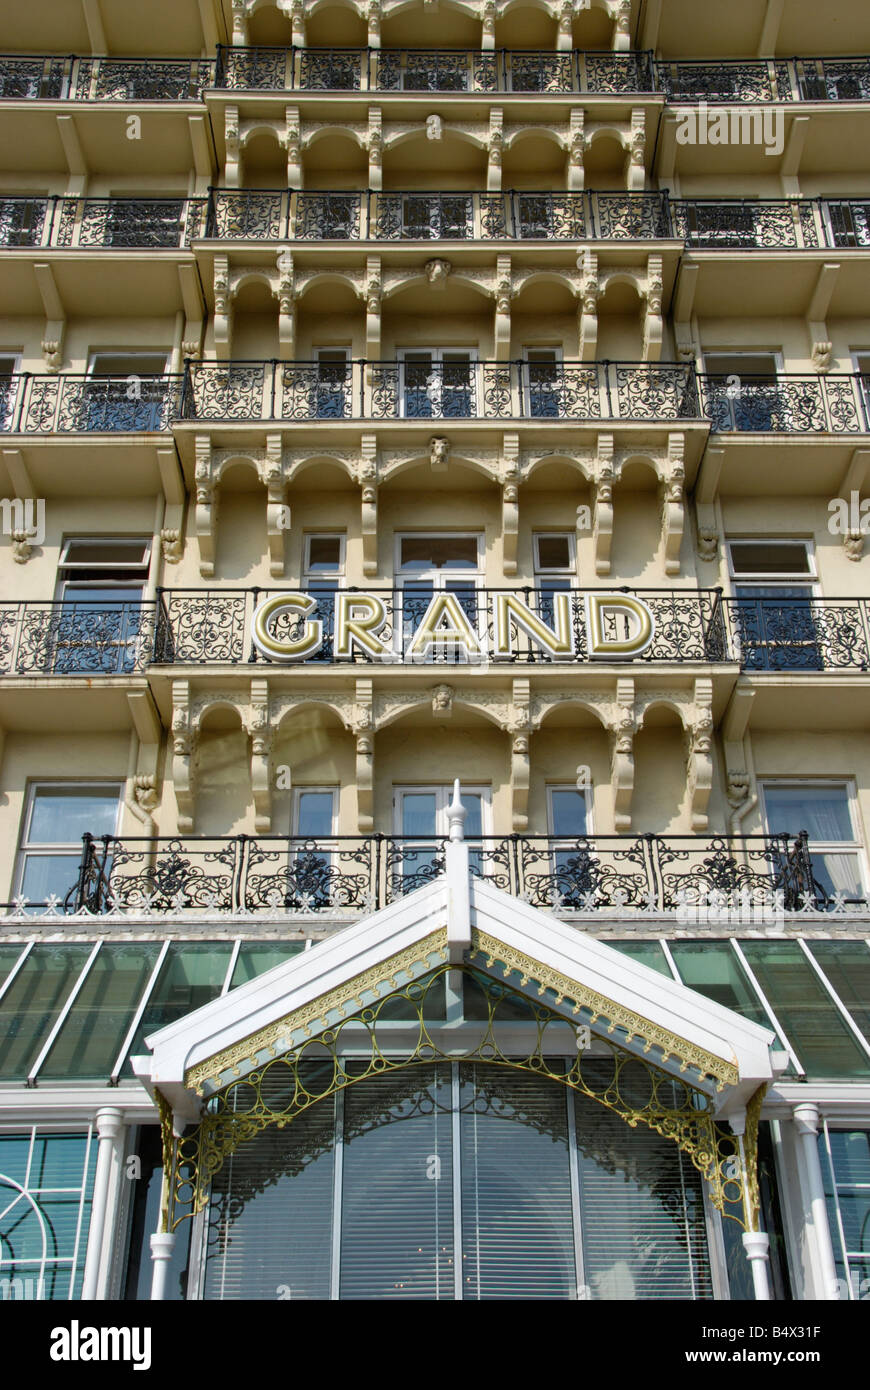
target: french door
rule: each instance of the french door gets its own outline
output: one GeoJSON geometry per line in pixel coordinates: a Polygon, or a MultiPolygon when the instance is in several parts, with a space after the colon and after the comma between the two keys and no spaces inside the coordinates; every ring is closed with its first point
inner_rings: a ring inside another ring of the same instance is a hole
{"type": "Polygon", "coordinates": [[[399,355],[400,391],[400,410],[404,418],[471,418],[477,413],[477,366],[475,356],[467,349],[423,348],[402,350],[399,355]]]}
{"type": "MultiPolygon", "coordinates": [[[[436,877],[444,872],[444,842],[448,833],[447,809],[453,797],[453,785],[398,787],[394,793],[394,826],[398,838],[395,853],[402,892],[407,893],[436,877]]],[[[462,802],[467,812],[464,824],[465,840],[478,840],[484,833],[484,821],[489,821],[489,789],[484,787],[462,786],[462,802]]],[[[470,845],[469,854],[472,871],[480,870],[481,850],[470,845]]]]}

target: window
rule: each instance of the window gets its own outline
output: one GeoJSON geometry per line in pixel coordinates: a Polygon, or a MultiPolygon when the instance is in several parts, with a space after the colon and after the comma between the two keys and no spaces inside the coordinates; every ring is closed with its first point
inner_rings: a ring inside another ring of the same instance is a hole
{"type": "Polygon", "coordinates": [[[565,382],[562,361],[562,350],[558,347],[526,348],[524,353],[526,377],[526,395],[525,408],[530,416],[538,418],[558,418],[564,413],[565,382]]]}
{"type": "Polygon", "coordinates": [[[324,659],[332,659],[332,649],[334,614],[334,597],[343,580],[345,564],[345,535],[338,533],[314,533],[304,536],[303,585],[306,593],[317,599],[317,607],[312,616],[323,624],[323,645],[321,652],[324,659]]]}
{"type": "Polygon", "coordinates": [[[824,667],[824,632],[821,612],[814,600],[817,590],[815,559],[811,542],[800,540],[775,540],[757,538],[729,541],[728,546],[730,568],[736,603],[731,605],[737,639],[745,668],[760,670],[818,670],[824,667]]]}
{"type": "Polygon", "coordinates": [[[826,1119],[818,1142],[824,1178],[828,1218],[839,1282],[841,1300],[867,1300],[870,1296],[870,1130],[834,1130],[826,1119]]]}
{"type": "Polygon", "coordinates": [[[165,377],[168,357],[166,351],[134,352],[96,351],[91,354],[87,380],[78,382],[79,397],[78,414],[71,426],[83,431],[151,431],[161,429],[166,422],[169,399],[169,384],[165,377]]]}
{"type": "Polygon", "coordinates": [[[787,834],[793,838],[801,831],[807,831],[814,878],[826,894],[842,893],[847,901],[863,901],[865,897],[865,873],[861,840],[856,828],[855,789],[848,783],[793,783],[776,781],[761,783],[765,823],[770,834],[787,834]]]}
{"type": "Polygon", "coordinates": [[[98,1144],[90,1129],[68,1133],[35,1127],[0,1134],[0,1248],[3,1252],[1,1296],[5,1299],[34,1301],[75,1299],[81,1295],[90,1218],[93,1184],[98,1144]]]}
{"type": "Polygon", "coordinates": [[[547,812],[553,880],[550,896],[558,899],[561,906],[580,906],[583,895],[594,891],[596,886],[595,858],[585,840],[590,830],[590,811],[588,792],[568,784],[547,786],[547,812]]]}
{"type": "Polygon", "coordinates": [[[466,239],[474,235],[473,212],[473,198],[471,194],[406,193],[401,195],[402,213],[402,236],[411,239],[466,239]]]}
{"type": "Polygon", "coordinates": [[[12,427],[17,399],[20,353],[0,353],[0,430],[8,432],[12,427]]]}
{"type": "Polygon", "coordinates": [[[45,666],[56,674],[118,674],[135,670],[147,659],[151,634],[150,613],[143,608],[142,596],[150,565],[151,543],[148,538],[69,538],[63,542],[58,572],[57,597],[59,605],[45,634],[45,666]]]}
{"type": "MultiPolygon", "coordinates": [[[[389,1075],[358,1081],[305,1109],[286,1129],[268,1128],[240,1146],[215,1176],[209,1205],[204,1292],[206,1299],[285,1298],[470,1300],[515,1299],[699,1299],[713,1296],[700,1174],[674,1144],[641,1124],[633,1128],[594,1101],[551,1080],[495,1064],[440,1063],[400,1069],[389,1075]]],[[[314,1065],[303,1082],[314,1095],[327,1081],[314,1065]]],[[[583,1066],[603,1089],[607,1067],[592,1059],[583,1066]]]]}
{"type": "Polygon", "coordinates": [[[322,908],[331,903],[341,872],[333,838],[337,830],[338,812],[338,787],[297,788],[293,792],[291,833],[292,837],[285,908],[322,908]]]}
{"type": "MultiPolygon", "coordinates": [[[[453,785],[432,786],[398,787],[394,794],[394,825],[399,841],[392,847],[393,863],[390,869],[393,891],[407,893],[444,873],[444,842],[448,834],[447,809],[453,798],[453,785]]],[[[490,791],[487,787],[462,785],[462,802],[467,811],[464,827],[465,840],[477,840],[488,831],[490,791]]],[[[482,872],[482,851],[470,845],[469,856],[472,871],[482,872]]]]}
{"type": "MultiPolygon", "coordinates": [[[[404,635],[405,646],[411,641],[436,592],[454,594],[473,631],[478,629],[478,592],[482,577],[483,535],[467,534],[413,535],[399,536],[397,542],[397,584],[401,591],[401,623],[396,624],[396,642],[404,635]]],[[[438,644],[439,653],[447,658],[452,654],[447,642],[438,644]]]]}
{"type": "Polygon", "coordinates": [[[553,593],[571,591],[576,570],[575,536],[571,533],[539,533],[533,537],[536,588],[539,594],[540,614],[543,620],[552,627],[554,619],[553,593]]]}
{"type": "Polygon", "coordinates": [[[331,347],[315,349],[316,366],[312,383],[312,398],[310,402],[310,414],[315,418],[342,419],[350,415],[351,397],[351,372],[349,347],[331,347]]]}
{"type": "Polygon", "coordinates": [[[72,905],[82,857],[82,837],[87,831],[95,837],[117,834],[121,803],[121,789],[118,784],[86,785],[36,784],[29,789],[20,847],[16,895],[26,898],[30,904],[44,904],[53,896],[72,905]]]}
{"type": "Polygon", "coordinates": [[[780,352],[704,353],[710,407],[718,430],[754,431],[787,430],[791,427],[791,398],[786,386],[777,380],[782,368],[782,360],[780,352]]]}
{"type": "Polygon", "coordinates": [[[400,350],[398,354],[400,379],[400,413],[407,418],[468,418],[476,415],[476,355],[468,349],[423,348],[400,350]]]}

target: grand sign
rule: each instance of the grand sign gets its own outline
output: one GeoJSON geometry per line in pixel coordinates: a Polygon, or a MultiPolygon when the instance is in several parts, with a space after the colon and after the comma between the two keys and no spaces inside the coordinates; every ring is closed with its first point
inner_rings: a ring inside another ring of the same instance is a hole
{"type": "MultiPolygon", "coordinates": [[[[335,595],[331,647],[335,660],[354,660],[357,655],[387,663],[425,663],[443,658],[474,663],[514,659],[534,651],[553,661],[629,659],[642,655],[652,642],[656,624],[648,604],[630,594],[599,591],[587,593],[584,598],[585,650],[579,650],[571,613],[571,594],[563,592],[548,594],[550,625],[513,591],[488,591],[489,620],[479,632],[454,592],[436,592],[418,621],[419,599],[415,600],[414,619],[403,614],[400,594],[389,612],[385,597],[375,592],[338,591],[335,595]]],[[[287,663],[302,662],[318,657],[326,637],[317,597],[295,592],[273,594],[258,605],[253,614],[252,639],[258,650],[270,660],[287,663]]]]}

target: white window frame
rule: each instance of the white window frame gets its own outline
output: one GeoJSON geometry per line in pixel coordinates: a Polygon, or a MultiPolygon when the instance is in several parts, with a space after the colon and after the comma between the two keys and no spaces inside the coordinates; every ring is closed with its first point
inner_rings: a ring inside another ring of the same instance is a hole
{"type": "MultiPolygon", "coordinates": [[[[402,827],[402,801],[405,794],[436,793],[436,828],[433,834],[435,839],[446,838],[449,830],[446,813],[453,797],[453,785],[437,783],[401,783],[393,786],[393,815],[394,833],[407,839],[413,838],[406,835],[402,827]],[[443,828],[438,828],[440,820],[443,828]]],[[[462,784],[462,795],[481,796],[481,835],[486,836],[492,834],[491,823],[491,803],[492,789],[491,784],[462,784]]],[[[423,844],[427,843],[426,837],[413,837],[423,844]]]]}
{"type": "Polygon", "coordinates": [[[303,563],[302,570],[304,582],[315,582],[319,580],[336,581],[336,587],[340,588],[345,577],[346,557],[346,532],[335,530],[314,530],[304,532],[303,539],[303,563]],[[339,560],[337,566],[334,570],[324,571],[318,570],[312,571],[310,565],[310,542],[314,539],[337,539],[339,543],[339,560]]]}
{"type": "Polygon", "coordinates": [[[113,373],[99,373],[95,371],[95,364],[99,358],[121,356],[133,359],[155,359],[163,356],[164,365],[161,372],[148,371],[140,374],[149,377],[165,375],[168,371],[172,353],[162,348],[148,349],[112,349],[100,348],[90,350],[88,355],[87,376],[99,376],[108,375],[112,377],[125,375],[113,373]]]}
{"type": "Polygon", "coordinates": [[[86,793],[90,791],[117,790],[117,802],[114,828],[110,833],[117,836],[120,832],[120,827],[123,808],[124,785],[122,781],[111,779],[76,780],[38,779],[28,783],[16,856],[13,899],[22,895],[26,864],[29,858],[67,856],[78,865],[81,861],[82,841],[41,842],[31,845],[29,835],[35,801],[37,793],[43,791],[76,789],[86,793]]]}
{"type": "Polygon", "coordinates": [[[577,577],[577,565],[576,532],[568,530],[547,529],[533,532],[533,564],[536,581],[541,579],[564,578],[570,580],[570,587],[576,587],[577,577]],[[567,540],[569,560],[567,567],[553,567],[541,565],[539,557],[539,541],[550,539],[567,540]]]}
{"type": "MultiPolygon", "coordinates": [[[[870,1258],[850,1251],[847,1246],[840,1202],[840,1191],[866,1192],[870,1197],[870,1183],[852,1183],[839,1181],[833,1158],[830,1137],[831,1131],[870,1131],[870,1117],[856,1118],[823,1115],[820,1137],[824,1144],[828,1168],[833,1182],[832,1198],[836,1220],[830,1231],[832,1243],[843,1264],[847,1289],[846,1299],[841,1301],[862,1301],[870,1297],[870,1258]],[[857,1263],[860,1272],[861,1264],[869,1272],[862,1277],[859,1272],[857,1292],[852,1277],[852,1263],[857,1263]]],[[[826,1199],[825,1206],[829,1224],[831,1225],[826,1199]]]]}
{"type": "Polygon", "coordinates": [[[307,793],[332,794],[332,825],[328,840],[338,834],[340,790],[340,784],[304,784],[292,788],[291,811],[291,838],[306,838],[299,829],[299,811],[302,796],[307,793]]]}
{"type": "MultiPolygon", "coordinates": [[[[810,792],[815,789],[830,788],[842,788],[846,790],[847,807],[854,838],[849,841],[808,841],[808,849],[811,855],[838,854],[847,854],[857,859],[860,883],[865,896],[870,896],[870,874],[856,785],[854,779],[847,777],[764,777],[758,779],[761,811],[765,829],[764,833],[769,835],[766,798],[765,794],[767,787],[796,787],[810,792]]],[[[804,827],[795,826],[795,833],[804,827]]]]}
{"type": "Polygon", "coordinates": [[[555,824],[553,810],[552,795],[553,791],[570,791],[582,797],[585,805],[586,817],[586,829],[582,834],[582,838],[591,838],[593,833],[593,806],[592,785],[582,788],[578,788],[575,782],[546,782],[546,801],[548,837],[554,841],[561,841],[564,837],[558,836],[554,828],[555,824]]]}
{"type": "Polygon", "coordinates": [[[765,534],[753,535],[730,535],[726,537],[726,546],[729,577],[733,594],[737,586],[756,588],[783,586],[807,588],[809,598],[820,597],[820,582],[816,560],[815,544],[812,538],[783,536],[771,537],[765,534]],[[761,545],[774,549],[789,546],[803,546],[807,557],[808,569],[804,574],[781,571],[764,573],[758,572],[735,573],[731,548],[733,544],[748,544],[761,545]]]}
{"type": "MultiPolygon", "coordinates": [[[[142,544],[144,558],[139,565],[130,564],[130,570],[139,570],[139,576],[128,580],[108,580],[115,587],[139,590],[141,596],[147,586],[153,557],[152,550],[153,536],[104,536],[72,535],[63,537],[58,562],[56,581],[56,599],[64,602],[67,584],[92,582],[96,588],[99,581],[75,581],[74,571],[79,567],[75,561],[70,564],[66,559],[70,545],[82,543],[99,549],[117,545],[119,541],[134,541],[142,544]],[[65,570],[72,570],[74,574],[64,574],[65,570]]],[[[116,561],[101,562],[97,560],[80,566],[81,570],[85,571],[105,569],[107,572],[124,568],[123,564],[116,561]]]]}
{"type": "Polygon", "coordinates": [[[780,376],[784,371],[784,354],[781,348],[760,347],[752,349],[744,347],[739,349],[706,347],[701,349],[705,374],[711,374],[707,363],[708,357],[727,357],[737,359],[743,359],[767,356],[771,357],[774,362],[775,376],[780,376]]]}
{"type": "Polygon", "coordinates": [[[433,365],[443,366],[445,362],[457,357],[467,361],[472,398],[475,409],[482,399],[481,390],[479,348],[475,346],[434,346],[423,344],[397,348],[396,355],[398,366],[398,401],[400,418],[441,420],[447,418],[475,418],[474,411],[469,417],[444,417],[442,410],[443,373],[433,383],[437,389],[437,412],[429,416],[407,416],[405,409],[407,391],[405,368],[409,357],[416,354],[429,356],[433,365]]]}
{"type": "Polygon", "coordinates": [[[402,589],[405,583],[431,583],[436,592],[444,590],[446,586],[443,580],[453,583],[466,581],[478,588],[483,587],[485,560],[485,532],[474,530],[435,530],[428,529],[424,531],[404,530],[395,534],[395,586],[402,589]],[[421,536],[433,539],[449,538],[462,539],[473,538],[477,544],[477,569],[453,569],[446,567],[408,572],[402,572],[401,551],[402,540],[421,536]]]}
{"type": "Polygon", "coordinates": [[[557,416],[533,415],[532,406],[531,377],[530,366],[535,364],[535,354],[553,353],[553,359],[552,364],[557,374],[561,372],[564,365],[564,352],[562,344],[543,344],[527,344],[522,349],[522,361],[525,369],[523,375],[523,390],[524,400],[523,404],[526,415],[530,418],[562,418],[562,412],[561,407],[557,416]]]}

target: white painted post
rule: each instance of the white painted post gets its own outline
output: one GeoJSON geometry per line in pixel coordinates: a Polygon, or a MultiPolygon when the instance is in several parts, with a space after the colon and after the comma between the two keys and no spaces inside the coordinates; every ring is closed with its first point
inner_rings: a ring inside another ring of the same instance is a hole
{"type": "Polygon", "coordinates": [[[174,1233],[168,1233],[158,1232],[151,1235],[150,1240],[151,1256],[154,1263],[151,1293],[151,1301],[159,1301],[165,1299],[165,1292],[169,1270],[169,1265],[172,1258],[177,1237],[174,1233]]]}
{"type": "Polygon", "coordinates": [[[115,1145],[123,1129],[123,1111],[113,1108],[104,1108],[97,1112],[96,1123],[99,1143],[93,1190],[92,1206],[81,1298],[85,1300],[97,1299],[109,1189],[111,1182],[115,1145]]]}
{"type": "Polygon", "coordinates": [[[805,1195],[810,1206],[812,1239],[814,1247],[814,1273],[820,1286],[818,1296],[822,1300],[833,1301],[839,1299],[839,1288],[825,1200],[824,1185],[818,1150],[817,1133],[819,1121],[818,1107],[814,1103],[804,1102],[793,1107],[793,1118],[802,1143],[808,1190],[805,1195]]]}
{"type": "Polygon", "coordinates": [[[758,1301],[770,1301],[772,1297],[769,1276],[769,1236],[762,1232],[743,1232],[742,1237],[743,1246],[750,1264],[755,1298],[758,1301]]]}
{"type": "Polygon", "coordinates": [[[464,839],[464,822],[468,812],[461,802],[459,778],[454,783],[453,800],[447,809],[448,831],[448,842],[445,849],[445,863],[447,894],[447,922],[448,958],[451,964],[460,964],[471,944],[470,896],[468,846],[464,839]]]}

